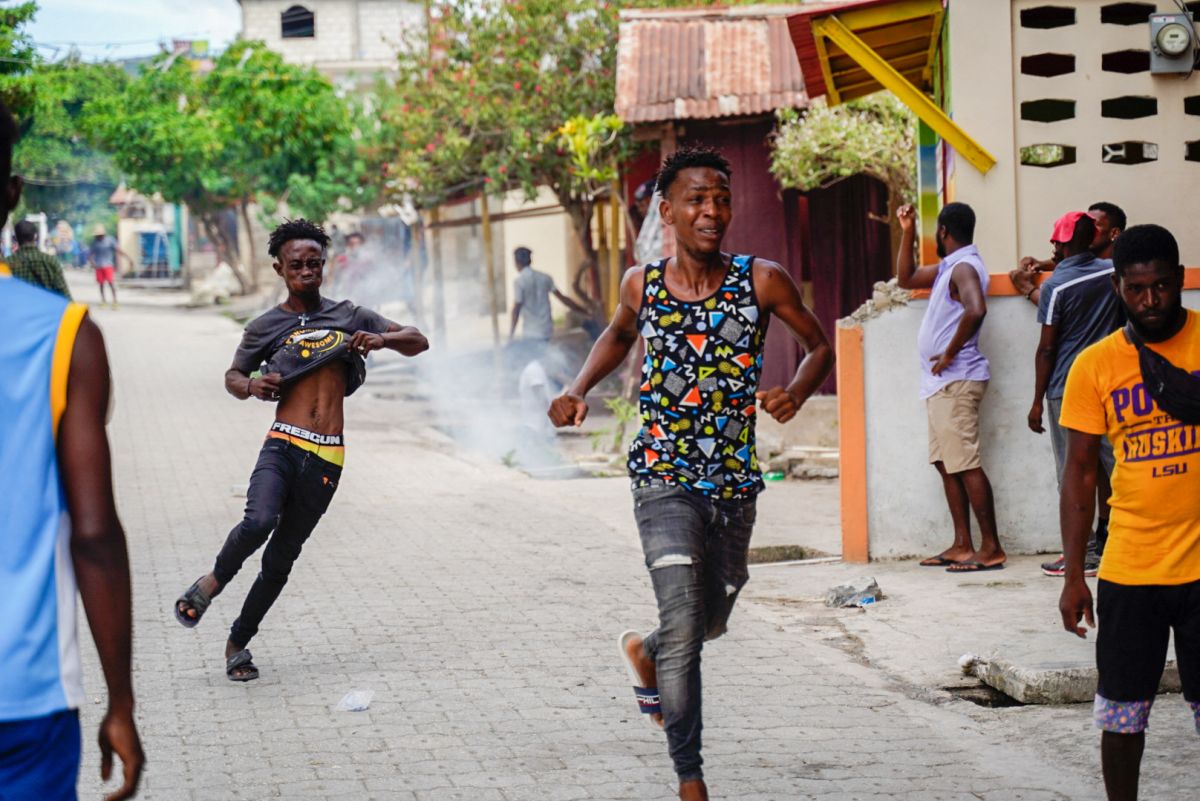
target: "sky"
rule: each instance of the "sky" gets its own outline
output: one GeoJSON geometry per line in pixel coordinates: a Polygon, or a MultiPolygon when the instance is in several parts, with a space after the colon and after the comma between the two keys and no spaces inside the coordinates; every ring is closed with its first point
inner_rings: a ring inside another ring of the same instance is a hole
{"type": "Polygon", "coordinates": [[[87,61],[152,55],[159,52],[158,42],[179,38],[208,40],[212,50],[221,50],[234,39],[241,27],[241,9],[237,0],[39,0],[39,12],[29,29],[43,56],[52,60],[66,55],[73,43],[87,61]]]}

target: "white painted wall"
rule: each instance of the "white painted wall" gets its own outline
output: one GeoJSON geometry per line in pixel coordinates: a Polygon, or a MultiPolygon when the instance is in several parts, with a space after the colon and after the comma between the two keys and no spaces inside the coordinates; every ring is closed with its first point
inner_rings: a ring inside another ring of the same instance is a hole
{"type": "Polygon", "coordinates": [[[1014,234],[1017,229],[1017,207],[1015,161],[1017,151],[1013,125],[1012,41],[1009,4],[1003,0],[954,0],[949,9],[951,114],[955,122],[997,159],[997,164],[986,174],[981,173],[967,161],[954,155],[949,166],[953,200],[971,204],[979,219],[975,240],[982,253],[987,254],[993,270],[999,271],[1001,264],[1015,267],[1018,256],[1014,234]]]}
{"type": "MultiPolygon", "coordinates": [[[[864,352],[869,546],[871,559],[936,554],[951,543],[953,532],[939,475],[928,462],[928,442],[925,406],[918,394],[917,332],[928,302],[920,299],[864,322],[864,352]]],[[[983,467],[994,487],[1001,542],[1009,553],[1057,552],[1061,548],[1053,457],[1047,434],[1037,435],[1028,430],[1025,419],[1032,401],[1034,373],[1033,355],[1039,333],[1033,305],[1021,297],[990,297],[980,346],[991,363],[992,378],[981,411],[983,467]]],[[[1200,310],[1200,290],[1185,292],[1185,306],[1200,310]]],[[[972,528],[978,545],[978,529],[972,516],[972,528]]]]}

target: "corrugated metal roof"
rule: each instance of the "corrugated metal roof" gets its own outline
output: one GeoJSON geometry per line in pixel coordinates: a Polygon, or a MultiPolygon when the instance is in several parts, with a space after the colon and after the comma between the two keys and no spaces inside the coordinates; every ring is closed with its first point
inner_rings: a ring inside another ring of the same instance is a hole
{"type": "Polygon", "coordinates": [[[622,12],[618,47],[616,113],[629,123],[738,116],[768,113],[782,107],[805,107],[808,101],[798,59],[788,31],[787,16],[809,7],[805,5],[657,11],[641,10],[622,12]]]}

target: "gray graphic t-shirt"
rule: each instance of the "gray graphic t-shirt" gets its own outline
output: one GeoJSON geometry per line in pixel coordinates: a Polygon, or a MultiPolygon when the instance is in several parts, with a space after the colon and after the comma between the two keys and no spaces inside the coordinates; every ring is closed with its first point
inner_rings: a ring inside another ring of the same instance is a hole
{"type": "Polygon", "coordinates": [[[349,336],[360,330],[376,333],[385,333],[392,323],[375,312],[346,300],[340,301],[323,298],[319,310],[300,314],[275,306],[246,325],[241,343],[234,356],[233,368],[247,374],[261,368],[266,372],[280,372],[285,383],[295,380],[331,360],[344,359],[348,368],[346,396],[353,393],[365,380],[365,363],[361,356],[349,349],[349,336]]]}

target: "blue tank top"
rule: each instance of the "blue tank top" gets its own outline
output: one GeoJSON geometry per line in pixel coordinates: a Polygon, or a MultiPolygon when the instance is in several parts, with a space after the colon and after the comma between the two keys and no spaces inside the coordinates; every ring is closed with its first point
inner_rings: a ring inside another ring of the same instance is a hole
{"type": "Polygon", "coordinates": [[[0,497],[0,622],[0,721],[28,719],[78,707],[83,698],[76,624],[76,585],[69,548],[69,517],[57,459],[57,428],[66,404],[67,379],[75,337],[87,307],[10,277],[0,268],[0,304],[7,327],[0,339],[0,467],[5,487],[0,497]]]}
{"type": "Polygon", "coordinates": [[[676,300],[666,288],[664,277],[667,259],[646,266],[638,323],[645,345],[640,402],[642,428],[628,451],[628,468],[635,488],[659,483],[676,485],[720,500],[755,496],[763,487],[756,451],[754,433],[755,397],[762,366],[762,355],[767,325],[761,318],[752,280],[753,256],[734,255],[722,285],[711,297],[697,301],[676,300]]]}

